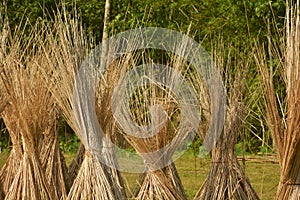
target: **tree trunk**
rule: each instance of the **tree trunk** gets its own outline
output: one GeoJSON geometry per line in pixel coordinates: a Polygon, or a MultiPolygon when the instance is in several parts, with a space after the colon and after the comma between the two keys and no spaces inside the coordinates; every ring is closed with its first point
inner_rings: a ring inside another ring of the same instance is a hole
{"type": "Polygon", "coordinates": [[[3,4],[1,8],[0,9],[0,31],[1,29],[0,36],[0,63],[2,62],[5,57],[6,53],[6,49],[8,36],[9,32],[9,25],[7,13],[7,7],[6,0],[4,0],[2,4],[3,4]],[[1,17],[4,16],[4,19],[1,17]]]}
{"type": "Polygon", "coordinates": [[[110,18],[110,0],[106,0],[105,5],[105,11],[104,18],[103,31],[102,42],[108,38],[108,25],[110,18]]]}

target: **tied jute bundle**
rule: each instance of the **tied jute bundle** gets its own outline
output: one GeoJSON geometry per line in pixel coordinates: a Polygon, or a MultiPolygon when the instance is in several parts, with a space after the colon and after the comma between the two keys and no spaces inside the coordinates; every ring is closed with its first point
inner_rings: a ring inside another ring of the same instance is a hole
{"type": "Polygon", "coordinates": [[[145,167],[134,198],[141,199],[186,199],[181,182],[172,159],[174,153],[180,145],[188,136],[195,126],[197,122],[197,117],[193,111],[197,110],[197,106],[192,103],[198,103],[197,95],[192,95],[194,90],[192,86],[185,82],[184,74],[187,74],[190,69],[183,59],[173,55],[169,55],[170,61],[167,65],[161,68],[153,63],[147,51],[143,52],[130,53],[121,58],[118,62],[113,63],[108,75],[115,82],[109,84],[114,86],[114,93],[112,99],[112,105],[114,117],[116,121],[117,131],[121,133],[132,146],[144,161],[145,167]],[[145,67],[136,65],[140,61],[144,62],[148,61],[145,67]],[[188,91],[185,97],[182,91],[188,91]],[[187,105],[191,105],[192,109],[188,109],[187,105]],[[179,73],[174,73],[174,71],[179,71],[179,73]],[[185,120],[187,115],[189,120],[185,120]]]}
{"type": "MultiPolygon", "coordinates": [[[[89,93],[89,89],[90,85],[81,85],[81,82],[75,82],[76,77],[83,74],[77,72],[88,51],[88,42],[78,18],[76,14],[74,19],[69,19],[66,15],[58,13],[53,24],[52,28],[47,30],[46,43],[44,50],[47,58],[45,64],[41,68],[48,86],[64,116],[70,126],[79,137],[85,150],[82,163],[68,195],[66,199],[121,199],[125,198],[124,186],[115,184],[122,177],[117,173],[111,173],[116,169],[107,168],[99,159],[101,152],[101,137],[99,137],[99,129],[94,125],[98,123],[95,113],[95,103],[89,99],[85,99],[89,93]],[[59,37],[59,42],[55,39],[59,37]]],[[[109,159],[116,160],[110,157],[109,159]]]]}
{"type": "MultiPolygon", "coordinates": [[[[45,175],[39,159],[39,146],[43,131],[47,128],[48,123],[52,116],[51,114],[54,108],[54,104],[51,104],[52,98],[50,93],[43,83],[41,74],[38,72],[36,62],[41,56],[41,49],[32,47],[38,44],[36,34],[40,34],[39,31],[42,25],[37,22],[31,29],[26,41],[23,41],[24,29],[17,30],[12,37],[11,48],[4,62],[4,68],[1,74],[1,78],[8,96],[10,105],[9,111],[16,115],[12,116],[8,112],[6,117],[7,124],[16,124],[16,129],[11,129],[12,134],[20,134],[20,138],[22,145],[23,152],[19,167],[13,179],[13,181],[4,199],[58,199],[57,195],[52,184],[50,185],[46,182],[45,175]]],[[[25,22],[24,27],[29,26],[25,22]]]]}
{"type": "Polygon", "coordinates": [[[300,106],[299,102],[300,96],[300,79],[299,81],[300,66],[300,0],[295,1],[287,0],[286,2],[285,33],[278,29],[278,27],[269,25],[269,29],[275,32],[274,34],[269,33],[267,37],[268,41],[267,46],[259,45],[255,45],[255,60],[262,78],[262,83],[261,87],[264,92],[264,108],[266,111],[266,121],[272,136],[279,160],[281,169],[280,174],[280,181],[277,188],[276,199],[299,199],[300,195],[300,164],[299,160],[300,154],[300,133],[299,129],[300,125],[300,106]],[[285,95],[284,98],[277,94],[278,84],[285,95]],[[270,59],[275,65],[269,65],[270,59]],[[280,84],[275,83],[280,81],[280,84]]]}
{"type": "MultiPolygon", "coordinates": [[[[245,80],[247,75],[250,59],[244,60],[232,53],[231,49],[233,49],[230,44],[228,52],[224,50],[225,46],[222,39],[218,39],[214,47],[213,55],[215,64],[222,72],[224,69],[225,79],[228,85],[227,98],[227,107],[225,124],[221,135],[216,144],[210,153],[212,162],[209,173],[204,183],[196,194],[194,199],[208,199],[223,200],[227,199],[246,200],[250,199],[255,200],[259,199],[244,171],[243,167],[239,164],[235,150],[235,145],[237,136],[245,120],[245,108],[244,96],[246,92],[246,86],[243,80],[245,80]]],[[[207,128],[206,124],[210,117],[209,108],[209,101],[208,96],[203,89],[204,93],[202,103],[203,107],[206,111],[204,113],[202,130],[199,131],[201,139],[205,136],[205,132],[207,128]]]]}

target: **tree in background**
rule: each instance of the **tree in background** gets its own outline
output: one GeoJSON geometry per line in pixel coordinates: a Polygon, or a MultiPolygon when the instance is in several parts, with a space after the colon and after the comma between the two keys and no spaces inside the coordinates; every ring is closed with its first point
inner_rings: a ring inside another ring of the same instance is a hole
{"type": "MultiPolygon", "coordinates": [[[[230,0],[226,1],[220,0],[204,0],[200,2],[196,2],[191,0],[181,0],[177,1],[169,0],[159,0],[154,2],[149,0],[144,1],[132,0],[116,0],[111,2],[110,11],[110,21],[108,25],[110,33],[116,33],[139,26],[155,26],[179,30],[186,32],[190,28],[190,32],[194,34],[195,40],[200,41],[207,50],[211,49],[211,42],[215,37],[220,35],[224,38],[224,42],[229,42],[233,43],[237,51],[244,50],[252,51],[251,47],[253,43],[258,36],[263,40],[268,33],[267,23],[268,19],[275,18],[277,27],[281,30],[284,26],[285,0],[270,1],[266,0],[260,1],[246,1],[230,0]]],[[[45,0],[41,1],[27,0],[21,1],[7,0],[7,9],[10,26],[13,32],[20,24],[21,19],[25,18],[33,25],[38,18],[52,22],[57,9],[62,9],[63,4],[71,17],[75,6],[81,18],[85,31],[99,43],[102,38],[105,7],[105,1],[87,0],[89,1],[77,0],[78,1],[66,0],[63,3],[52,0],[45,0]]],[[[245,132],[246,146],[248,151],[256,152],[260,150],[260,145],[264,145],[264,141],[269,142],[267,136],[265,136],[267,128],[262,120],[264,117],[256,100],[249,108],[246,121],[249,125],[245,132]]],[[[258,79],[250,84],[253,93],[260,97],[259,92],[255,86],[261,81],[258,79]]],[[[252,64],[249,71],[255,75],[257,72],[252,64]]]]}

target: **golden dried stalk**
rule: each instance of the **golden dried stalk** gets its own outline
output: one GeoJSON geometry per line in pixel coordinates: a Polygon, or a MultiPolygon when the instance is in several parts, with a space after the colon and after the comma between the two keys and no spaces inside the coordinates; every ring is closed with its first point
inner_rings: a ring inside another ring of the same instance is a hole
{"type": "Polygon", "coordinates": [[[17,123],[17,119],[13,116],[17,116],[9,109],[12,106],[8,106],[2,114],[2,117],[10,136],[12,143],[13,147],[8,158],[7,159],[3,167],[0,172],[0,180],[2,187],[4,197],[7,193],[18,171],[20,164],[21,159],[22,161],[23,152],[21,136],[20,132],[18,132],[17,123]]]}
{"type": "MultiPolygon", "coordinates": [[[[221,135],[211,153],[211,158],[212,162],[209,173],[204,183],[196,194],[194,199],[210,199],[219,200],[234,199],[239,200],[241,199],[246,200],[250,199],[255,200],[259,199],[250,182],[246,175],[244,170],[239,164],[235,150],[235,145],[237,136],[240,131],[245,119],[245,113],[244,96],[246,91],[245,82],[250,59],[245,60],[235,55],[231,55],[231,47],[230,45],[227,53],[224,49],[224,44],[221,39],[216,41],[220,41],[214,47],[213,54],[215,63],[218,68],[225,71],[225,79],[228,84],[228,92],[227,96],[228,100],[228,106],[226,116],[226,123],[221,135]]],[[[208,121],[210,115],[208,112],[204,117],[207,119],[203,122],[208,121]]],[[[203,95],[206,99],[205,102],[209,102],[208,95],[204,93],[203,95]]],[[[200,134],[200,139],[204,135],[200,134]]],[[[204,105],[208,107],[207,103],[204,105]]]]}
{"type": "Polygon", "coordinates": [[[71,175],[70,179],[73,180],[75,179],[77,174],[78,174],[78,170],[79,170],[84,158],[85,153],[85,149],[83,144],[81,143],[74,158],[68,167],[68,173],[70,177],[71,175]]]}
{"type": "MultiPolygon", "coordinates": [[[[88,48],[87,40],[78,19],[69,19],[66,15],[62,16],[58,13],[55,19],[53,26],[48,30],[46,40],[46,45],[44,45],[44,52],[47,58],[45,64],[40,67],[50,90],[55,98],[57,104],[62,111],[66,119],[70,126],[79,137],[85,149],[85,154],[76,178],[69,192],[67,199],[91,199],[97,197],[100,199],[120,199],[124,198],[124,187],[115,184],[115,180],[121,179],[118,174],[109,173],[110,169],[105,167],[100,161],[97,154],[100,149],[100,144],[101,140],[98,136],[97,130],[94,130],[93,126],[96,120],[90,110],[85,110],[87,104],[94,104],[91,102],[83,102],[78,98],[74,98],[75,92],[74,80],[81,63],[86,55],[88,48]],[[55,39],[59,37],[59,42],[55,39]]],[[[79,89],[78,93],[85,95],[89,91],[79,89]]],[[[107,159],[115,159],[110,157],[107,159]]]]}
{"type": "Polygon", "coordinates": [[[300,193],[299,185],[300,181],[300,164],[299,160],[300,152],[300,115],[299,111],[300,107],[299,101],[300,97],[300,79],[299,81],[300,66],[300,0],[295,1],[287,0],[286,15],[286,21],[285,34],[283,34],[277,29],[275,29],[277,35],[268,35],[268,53],[265,49],[263,45],[257,45],[255,49],[256,53],[255,61],[263,78],[263,83],[262,88],[265,88],[264,100],[264,106],[266,110],[266,120],[274,141],[278,156],[281,168],[280,179],[277,190],[276,199],[299,199],[300,193]],[[279,74],[281,79],[278,79],[284,87],[286,95],[282,101],[278,101],[279,99],[276,93],[276,89],[274,82],[274,71],[279,74]],[[269,60],[275,61],[273,65],[269,65],[269,60]]]}
{"type": "Polygon", "coordinates": [[[39,159],[39,146],[42,133],[48,126],[51,119],[54,108],[53,100],[49,91],[43,83],[42,76],[37,69],[37,63],[43,58],[41,49],[36,46],[40,38],[35,35],[42,35],[41,31],[44,25],[38,22],[34,27],[27,27],[31,30],[26,41],[23,41],[24,32],[17,30],[11,42],[11,50],[5,60],[3,70],[1,73],[1,78],[6,92],[9,97],[10,109],[10,113],[6,113],[8,125],[15,124],[17,131],[10,134],[20,134],[22,146],[24,152],[20,161],[20,165],[7,194],[5,199],[58,199],[56,192],[53,189],[53,185],[46,182],[45,175],[39,159]]]}
{"type": "MultiPolygon", "coordinates": [[[[176,171],[175,165],[172,162],[172,156],[177,148],[190,130],[191,128],[182,124],[181,135],[177,135],[179,131],[179,121],[183,111],[180,110],[179,101],[184,101],[181,99],[177,100],[174,93],[158,83],[150,83],[139,87],[132,93],[128,102],[122,102],[122,94],[116,100],[118,104],[122,109],[116,111],[113,116],[125,116],[118,119],[118,131],[123,134],[126,139],[135,149],[144,161],[145,165],[145,171],[137,192],[134,198],[141,199],[186,199],[180,179],[176,171]],[[144,138],[139,138],[131,135],[139,130],[142,135],[145,131],[147,126],[152,125],[157,134],[144,138]],[[169,148],[164,151],[163,148],[167,146],[171,141],[175,142],[169,148]],[[151,154],[154,152],[159,152],[156,154],[151,154]]],[[[114,63],[115,69],[108,70],[108,73],[106,81],[110,87],[115,88],[122,74],[126,74],[126,70],[130,70],[134,74],[142,69],[135,70],[137,59],[140,55],[129,54],[116,63],[114,63]]],[[[182,66],[188,68],[182,60],[172,56],[172,62],[167,65],[166,69],[169,67],[177,70],[184,74],[186,69],[182,66]]],[[[173,77],[172,71],[168,69],[164,78],[172,80],[169,87],[173,84],[177,84],[178,79],[173,77]]],[[[149,73],[135,75],[139,78],[144,77],[151,79],[152,77],[148,74],[155,74],[155,68],[148,67],[149,73]]],[[[117,88],[122,92],[137,85],[130,85],[136,83],[132,82],[126,82],[129,86],[125,88],[117,88]]],[[[146,60],[150,59],[142,54],[141,59],[146,60]]],[[[106,107],[113,107],[111,105],[106,107]]]]}
{"type": "MultiPolygon", "coordinates": [[[[44,133],[42,145],[40,154],[40,158],[43,170],[44,170],[47,181],[49,185],[54,184],[54,190],[57,192],[59,199],[66,199],[70,188],[72,184],[72,180],[68,173],[68,169],[65,162],[64,158],[60,150],[59,144],[58,125],[58,119],[54,120],[54,124],[46,129],[44,133]]],[[[53,119],[56,119],[55,115],[53,119]]]]}

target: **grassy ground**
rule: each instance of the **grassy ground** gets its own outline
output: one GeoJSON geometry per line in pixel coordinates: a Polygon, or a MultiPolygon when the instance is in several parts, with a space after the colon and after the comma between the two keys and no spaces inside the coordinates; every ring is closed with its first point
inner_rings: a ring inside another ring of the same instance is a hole
{"type": "MultiPolygon", "coordinates": [[[[258,194],[262,200],[267,200],[272,199],[275,195],[276,190],[279,179],[279,166],[275,159],[264,156],[247,156],[246,159],[245,166],[246,172],[255,190],[258,194]]],[[[210,160],[208,159],[195,157],[192,152],[187,152],[181,157],[175,161],[176,166],[186,193],[189,199],[192,199],[204,181],[207,174],[209,170],[210,160]]],[[[125,183],[128,187],[129,194],[134,188],[137,182],[139,175],[137,174],[126,173],[122,173],[125,183]]],[[[8,153],[0,153],[0,167],[2,167],[5,162],[6,158],[8,157],[8,153]]],[[[72,154],[67,154],[65,155],[67,163],[68,163],[72,160],[73,156],[72,154]]]]}

